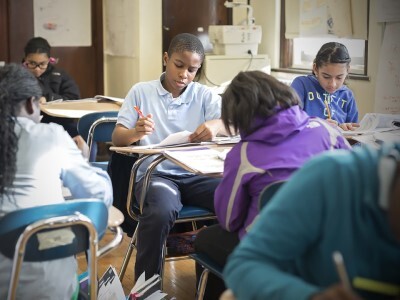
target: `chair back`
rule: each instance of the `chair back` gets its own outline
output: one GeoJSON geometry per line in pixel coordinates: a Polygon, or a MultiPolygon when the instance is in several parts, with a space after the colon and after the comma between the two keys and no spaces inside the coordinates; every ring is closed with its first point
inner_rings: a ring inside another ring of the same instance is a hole
{"type": "Polygon", "coordinates": [[[87,143],[89,147],[90,153],[90,157],[89,161],[95,161],[95,155],[92,155],[92,150],[93,142],[110,142],[112,139],[112,133],[115,127],[117,121],[118,111],[106,111],[104,112],[96,112],[87,114],[81,117],[78,122],[77,126],[78,132],[87,143]]]}
{"type": "Polygon", "coordinates": [[[33,207],[14,211],[7,214],[0,219],[0,239],[8,243],[0,243],[0,252],[5,256],[13,260],[13,266],[9,288],[8,299],[15,299],[19,275],[23,261],[38,262],[68,257],[89,250],[88,258],[90,290],[91,296],[95,296],[97,292],[97,263],[98,241],[104,234],[107,228],[108,216],[108,209],[102,200],[95,199],[83,199],[62,202],[62,203],[33,207]]]}
{"type": "Polygon", "coordinates": [[[282,180],[284,181],[278,181],[271,183],[265,187],[264,188],[261,192],[259,198],[259,211],[267,204],[274,195],[282,186],[286,181],[282,180]]]}

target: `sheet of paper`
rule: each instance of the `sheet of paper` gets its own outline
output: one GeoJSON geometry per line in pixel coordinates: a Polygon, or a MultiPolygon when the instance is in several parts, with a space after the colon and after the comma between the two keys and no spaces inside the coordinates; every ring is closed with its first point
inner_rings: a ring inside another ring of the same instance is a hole
{"type": "Polygon", "coordinates": [[[158,144],[157,143],[157,147],[161,147],[166,146],[178,144],[188,143],[189,141],[189,137],[192,133],[193,132],[186,131],[182,131],[180,132],[179,132],[171,134],[158,144]]]}
{"type": "Polygon", "coordinates": [[[205,174],[218,174],[223,173],[224,165],[224,161],[219,156],[221,152],[213,149],[205,148],[201,148],[199,149],[177,150],[164,151],[164,153],[167,157],[171,158],[177,162],[183,167],[187,167],[190,171],[194,171],[198,173],[205,174]]]}

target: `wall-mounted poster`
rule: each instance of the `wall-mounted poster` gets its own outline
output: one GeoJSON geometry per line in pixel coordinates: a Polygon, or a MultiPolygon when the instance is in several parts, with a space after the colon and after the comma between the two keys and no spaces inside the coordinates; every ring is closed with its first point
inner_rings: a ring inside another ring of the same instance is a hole
{"type": "Polygon", "coordinates": [[[33,0],[34,10],[34,36],[40,36],[48,40],[51,46],[60,47],[76,46],[79,47],[92,45],[91,26],[91,0],[33,0]]]}

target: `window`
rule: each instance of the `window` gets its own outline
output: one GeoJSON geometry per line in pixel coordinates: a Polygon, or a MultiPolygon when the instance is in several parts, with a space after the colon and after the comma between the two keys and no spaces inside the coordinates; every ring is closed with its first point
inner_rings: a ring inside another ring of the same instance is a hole
{"type": "MultiPolygon", "coordinates": [[[[293,14],[299,14],[299,9],[291,5],[295,1],[299,4],[299,0],[281,0],[281,24],[280,71],[284,71],[299,73],[310,73],[313,61],[318,51],[323,44],[327,42],[339,42],[343,44],[348,48],[351,59],[350,77],[367,78],[367,59],[368,41],[366,40],[366,34],[362,35],[365,39],[354,39],[331,37],[300,37],[298,33],[298,26],[292,26],[297,22],[299,17],[288,25],[286,18],[294,19],[293,14]],[[290,4],[286,9],[284,6],[290,4]],[[287,31],[287,25],[290,27],[287,31]]],[[[367,23],[367,18],[368,4],[364,10],[365,14],[364,23],[367,23]]]]}

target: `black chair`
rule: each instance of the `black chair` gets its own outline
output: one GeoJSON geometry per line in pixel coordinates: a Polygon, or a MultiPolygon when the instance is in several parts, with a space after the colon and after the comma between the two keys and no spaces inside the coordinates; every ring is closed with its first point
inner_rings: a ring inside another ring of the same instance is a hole
{"type": "MultiPolygon", "coordinates": [[[[200,277],[197,289],[196,299],[202,300],[204,296],[207,284],[208,276],[210,272],[223,280],[223,276],[222,274],[223,270],[223,266],[219,265],[204,253],[194,253],[189,256],[193,259],[203,267],[203,271],[200,277]]],[[[278,181],[270,184],[265,187],[261,192],[259,198],[259,211],[268,203],[273,196],[281,187],[286,181],[278,181]]]]}
{"type": "Polygon", "coordinates": [[[7,299],[12,300],[16,298],[19,276],[23,262],[38,262],[69,257],[87,251],[88,255],[89,293],[89,299],[97,299],[97,259],[119,246],[122,241],[123,233],[119,226],[108,226],[108,209],[102,200],[95,199],[68,200],[62,203],[39,206],[18,210],[8,213],[0,219],[0,239],[8,243],[0,243],[0,252],[5,256],[13,260],[13,264],[7,299]],[[53,243],[43,249],[40,245],[38,236],[41,235],[41,239],[45,238],[52,239],[43,234],[51,231],[55,233],[62,228],[67,228],[71,230],[73,238],[70,243],[53,243]],[[108,227],[114,232],[114,238],[106,245],[98,250],[98,242],[103,236],[108,227]]]}

